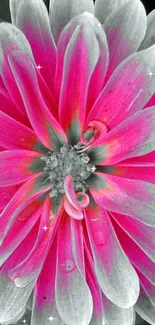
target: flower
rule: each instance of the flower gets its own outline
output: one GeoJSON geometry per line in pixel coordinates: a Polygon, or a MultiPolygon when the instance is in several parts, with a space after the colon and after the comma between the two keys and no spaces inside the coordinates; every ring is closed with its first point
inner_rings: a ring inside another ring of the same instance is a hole
{"type": "MultiPolygon", "coordinates": [[[[135,321],[135,310],[149,323],[154,324],[155,306],[155,157],[155,79],[154,11],[147,17],[142,3],[138,0],[123,1],[107,0],[96,0],[95,7],[91,0],[72,0],[50,1],[50,17],[42,0],[10,0],[12,25],[4,22],[0,24],[0,98],[1,102],[0,121],[0,195],[0,324],[12,324],[22,318],[27,308],[32,309],[31,325],[104,325],[133,325],[135,321]]],[[[27,322],[24,315],[23,322],[27,322]]]]}

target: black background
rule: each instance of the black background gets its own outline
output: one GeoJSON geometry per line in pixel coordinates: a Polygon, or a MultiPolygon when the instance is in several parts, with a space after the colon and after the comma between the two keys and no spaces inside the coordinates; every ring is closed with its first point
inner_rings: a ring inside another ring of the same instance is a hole
{"type": "MultiPolygon", "coordinates": [[[[9,0],[0,0],[0,21],[10,21],[9,3],[9,0]]],[[[147,13],[148,13],[154,9],[155,9],[155,2],[150,0],[142,0],[143,3],[146,9],[147,13]]],[[[149,324],[147,323],[143,320],[142,320],[139,318],[138,317],[136,324],[139,325],[144,325],[149,324]]],[[[49,3],[49,0],[44,0],[44,1],[47,5],[48,7],[49,3]]],[[[61,3],[61,0],[60,1],[61,3]]]]}
{"type": "MultiPolygon", "coordinates": [[[[9,4],[9,0],[0,0],[0,21],[10,21],[9,4]]],[[[150,0],[142,0],[143,3],[146,9],[146,10],[148,14],[151,10],[155,9],[155,2],[150,0]]],[[[44,0],[44,1],[47,5],[48,7],[49,1],[50,0],[44,0]]]]}

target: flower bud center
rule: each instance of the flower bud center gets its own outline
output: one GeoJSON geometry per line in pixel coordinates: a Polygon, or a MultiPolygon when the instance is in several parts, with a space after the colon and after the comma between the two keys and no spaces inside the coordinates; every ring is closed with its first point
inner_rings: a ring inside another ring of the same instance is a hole
{"type": "Polygon", "coordinates": [[[75,192],[81,192],[85,193],[88,189],[86,181],[89,176],[95,171],[95,166],[90,163],[90,159],[87,154],[87,152],[79,153],[76,144],[74,147],[70,145],[66,144],[60,148],[60,152],[48,152],[46,156],[42,157],[45,162],[44,170],[48,177],[53,185],[50,195],[51,197],[55,197],[59,195],[64,193],[64,180],[67,175],[71,175],[73,179],[73,184],[75,192]]]}

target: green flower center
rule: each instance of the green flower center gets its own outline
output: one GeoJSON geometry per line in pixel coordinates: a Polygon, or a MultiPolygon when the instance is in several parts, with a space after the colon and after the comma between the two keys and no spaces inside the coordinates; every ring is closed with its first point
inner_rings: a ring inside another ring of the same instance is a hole
{"type": "Polygon", "coordinates": [[[48,180],[49,178],[53,186],[50,195],[51,197],[55,197],[59,195],[64,193],[64,180],[67,175],[71,175],[73,179],[73,184],[75,192],[81,192],[85,193],[88,189],[88,186],[86,181],[95,170],[95,166],[90,163],[90,159],[86,152],[80,153],[78,149],[81,149],[81,144],[78,144],[73,147],[73,146],[66,144],[60,148],[60,152],[48,152],[46,156],[42,157],[45,162],[44,170],[47,174],[48,180]]]}

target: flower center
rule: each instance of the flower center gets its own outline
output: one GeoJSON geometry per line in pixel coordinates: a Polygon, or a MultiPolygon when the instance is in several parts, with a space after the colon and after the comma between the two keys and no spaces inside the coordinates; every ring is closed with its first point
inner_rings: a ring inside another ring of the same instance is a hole
{"type": "Polygon", "coordinates": [[[90,159],[85,151],[83,154],[78,151],[79,149],[78,145],[73,146],[66,144],[60,148],[60,152],[48,152],[46,156],[42,157],[45,162],[44,172],[47,173],[47,178],[52,182],[53,186],[50,195],[51,197],[55,197],[59,195],[64,193],[64,180],[67,175],[71,175],[73,179],[73,184],[75,192],[81,192],[85,193],[88,189],[88,186],[86,181],[91,174],[95,171],[95,166],[90,163],[90,159]]]}

